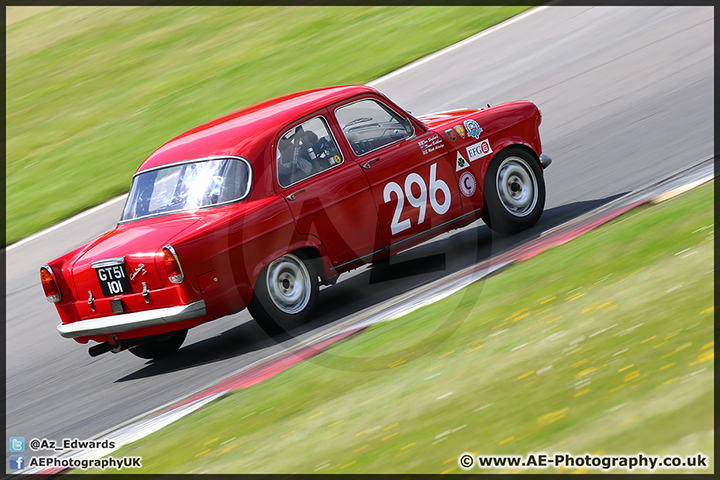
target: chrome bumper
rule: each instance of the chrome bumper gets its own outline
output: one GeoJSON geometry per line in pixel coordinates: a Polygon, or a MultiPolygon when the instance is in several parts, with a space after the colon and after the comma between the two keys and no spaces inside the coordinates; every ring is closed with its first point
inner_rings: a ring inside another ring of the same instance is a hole
{"type": "Polygon", "coordinates": [[[206,308],[204,299],[190,304],[174,307],[156,309],[79,321],[68,324],[61,324],[56,327],[63,338],[73,338],[92,335],[99,335],[123,332],[149,326],[173,323],[200,317],[206,314],[206,308]]]}
{"type": "Polygon", "coordinates": [[[552,163],[552,159],[547,155],[543,153],[539,156],[540,165],[541,164],[544,170],[546,168],[552,163]]]}

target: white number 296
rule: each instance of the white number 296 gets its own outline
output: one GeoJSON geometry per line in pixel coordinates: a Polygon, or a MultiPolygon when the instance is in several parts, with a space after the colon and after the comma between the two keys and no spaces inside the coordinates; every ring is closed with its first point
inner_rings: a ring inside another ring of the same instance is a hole
{"type": "MultiPolygon", "coordinates": [[[[397,202],[391,224],[391,234],[394,235],[412,227],[410,219],[400,220],[404,204],[405,196],[412,207],[419,208],[418,224],[424,223],[428,197],[428,191],[427,186],[423,178],[418,173],[411,173],[405,178],[404,185],[404,191],[396,182],[390,182],[384,187],[383,196],[385,204],[391,200],[391,193],[395,193],[397,197],[397,202]],[[420,188],[420,195],[416,197],[412,193],[412,184],[417,184],[420,188]]],[[[430,165],[429,192],[430,202],[433,209],[439,215],[445,214],[449,209],[451,201],[450,191],[447,183],[440,179],[436,179],[437,173],[437,164],[430,165]],[[443,192],[443,203],[440,203],[437,198],[438,190],[443,192]]]]}

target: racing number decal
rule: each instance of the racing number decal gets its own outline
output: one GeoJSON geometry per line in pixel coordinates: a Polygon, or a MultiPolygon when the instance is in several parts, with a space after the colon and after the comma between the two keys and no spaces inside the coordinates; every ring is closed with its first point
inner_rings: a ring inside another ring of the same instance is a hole
{"type": "MultiPolygon", "coordinates": [[[[385,204],[391,200],[391,193],[395,193],[397,197],[397,202],[391,223],[391,234],[394,235],[412,227],[410,219],[400,220],[406,196],[409,204],[415,208],[419,208],[418,224],[424,223],[428,197],[428,188],[423,178],[418,173],[410,173],[406,178],[404,184],[404,191],[397,183],[393,182],[386,184],[383,193],[383,197],[385,204]],[[412,184],[417,184],[420,188],[420,194],[417,198],[413,194],[412,189],[412,184]]],[[[430,165],[429,192],[429,197],[432,208],[439,215],[445,214],[449,210],[451,201],[450,190],[446,182],[437,178],[437,164],[430,165]],[[443,204],[439,202],[437,197],[438,191],[442,191],[444,196],[443,204]]]]}
{"type": "Polygon", "coordinates": [[[449,210],[451,202],[451,193],[447,183],[440,179],[436,179],[436,169],[437,163],[430,166],[430,200],[433,210],[440,215],[444,214],[449,210]],[[442,191],[444,196],[444,200],[442,204],[439,203],[437,199],[437,193],[438,189],[442,191]]]}
{"type": "Polygon", "coordinates": [[[410,219],[406,219],[402,221],[399,220],[404,204],[404,197],[403,192],[399,185],[394,182],[390,182],[385,187],[383,193],[384,202],[387,203],[391,199],[390,194],[394,192],[398,198],[398,202],[391,223],[391,233],[394,235],[411,227],[410,219]]]}

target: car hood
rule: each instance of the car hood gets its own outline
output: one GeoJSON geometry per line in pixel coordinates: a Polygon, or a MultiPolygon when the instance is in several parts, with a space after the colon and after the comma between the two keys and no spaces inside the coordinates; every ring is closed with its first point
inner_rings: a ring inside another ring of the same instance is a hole
{"type": "Polygon", "coordinates": [[[151,288],[161,288],[164,282],[156,266],[162,247],[171,242],[173,238],[202,220],[194,216],[163,216],[157,218],[138,220],[118,225],[115,229],[99,237],[87,246],[71,267],[73,281],[76,293],[81,299],[90,289],[97,298],[100,292],[97,276],[91,264],[96,261],[124,257],[125,268],[130,277],[137,269],[139,273],[134,280],[139,286],[143,281],[151,288]],[[140,268],[141,263],[145,268],[140,268]]]}

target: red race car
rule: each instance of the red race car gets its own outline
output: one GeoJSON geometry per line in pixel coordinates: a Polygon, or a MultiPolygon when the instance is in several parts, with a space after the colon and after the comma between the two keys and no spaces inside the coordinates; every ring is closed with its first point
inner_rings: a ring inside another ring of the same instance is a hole
{"type": "Polygon", "coordinates": [[[246,308],[268,332],[276,331],[280,322],[305,320],[317,302],[319,285],[333,285],[341,273],[383,258],[480,218],[492,229],[507,235],[536,224],[546,202],[543,171],[552,160],[542,153],[539,131],[542,116],[536,104],[524,100],[478,110],[470,109],[413,117],[372,87],[340,86],[296,93],[253,105],[192,129],[158,148],[136,171],[122,215],[115,229],[40,268],[45,297],[55,304],[62,321],[57,327],[61,335],[81,343],[100,342],[89,349],[91,356],[128,349],[140,358],[158,358],[178,350],[190,328],[246,308]]]}

